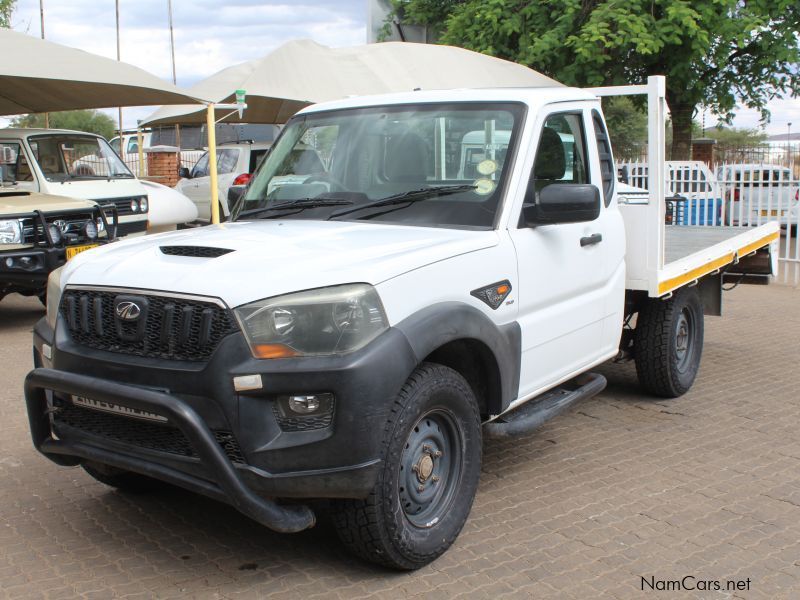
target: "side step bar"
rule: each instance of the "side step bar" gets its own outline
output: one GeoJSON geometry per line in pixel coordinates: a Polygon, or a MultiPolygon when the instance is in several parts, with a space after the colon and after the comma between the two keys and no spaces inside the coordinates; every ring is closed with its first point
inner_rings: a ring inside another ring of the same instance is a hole
{"type": "Polygon", "coordinates": [[[490,438],[506,438],[524,434],[532,431],[578,402],[596,395],[606,387],[607,381],[604,376],[594,373],[587,373],[546,392],[537,398],[531,399],[520,406],[500,416],[495,420],[485,424],[483,428],[484,436],[490,438]]]}

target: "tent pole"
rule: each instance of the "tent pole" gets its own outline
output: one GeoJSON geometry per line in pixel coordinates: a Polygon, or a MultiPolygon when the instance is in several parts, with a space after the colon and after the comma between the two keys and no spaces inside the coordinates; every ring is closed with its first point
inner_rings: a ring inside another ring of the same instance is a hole
{"type": "MultiPolygon", "coordinates": [[[[144,151],[143,144],[143,137],[141,125],[137,125],[137,136],[138,158],[139,162],[138,171],[138,176],[141,180],[145,175],[144,151]]],[[[120,137],[120,144],[122,143],[122,139],[120,137]]]]}
{"type": "Polygon", "coordinates": [[[207,105],[207,128],[209,167],[211,199],[210,211],[212,224],[217,224],[220,222],[218,189],[218,181],[216,151],[215,120],[215,106],[212,102],[207,105]]]}

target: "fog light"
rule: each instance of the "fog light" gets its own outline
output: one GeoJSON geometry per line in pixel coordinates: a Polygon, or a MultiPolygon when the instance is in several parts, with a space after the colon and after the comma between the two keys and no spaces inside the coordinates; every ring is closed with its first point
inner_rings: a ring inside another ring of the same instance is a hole
{"type": "Polygon", "coordinates": [[[288,400],[288,407],[294,412],[300,414],[309,414],[317,411],[320,406],[320,399],[314,395],[309,395],[307,396],[290,396],[288,400]]]}
{"type": "Polygon", "coordinates": [[[90,220],[85,223],[83,227],[83,234],[87,239],[92,240],[96,240],[98,236],[98,229],[95,223],[90,220]]]}
{"type": "Polygon", "coordinates": [[[289,432],[307,431],[323,429],[332,425],[335,399],[333,393],[319,393],[317,394],[301,394],[282,396],[278,396],[272,407],[278,424],[282,431],[289,432]]]}
{"type": "Polygon", "coordinates": [[[287,416],[293,413],[297,415],[311,415],[329,412],[332,410],[333,402],[333,394],[329,393],[322,393],[320,394],[296,395],[285,396],[280,398],[282,404],[288,409],[287,416]]]}
{"type": "Polygon", "coordinates": [[[60,228],[54,224],[49,224],[48,229],[49,235],[53,245],[59,245],[62,240],[62,232],[60,228]]]}

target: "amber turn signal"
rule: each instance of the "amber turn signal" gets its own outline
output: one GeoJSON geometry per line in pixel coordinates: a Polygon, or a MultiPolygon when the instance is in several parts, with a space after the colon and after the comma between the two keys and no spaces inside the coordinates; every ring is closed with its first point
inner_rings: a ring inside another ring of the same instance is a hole
{"type": "Polygon", "coordinates": [[[252,346],[253,353],[256,358],[266,359],[285,358],[298,356],[297,352],[288,346],[281,344],[256,344],[252,346]]]}

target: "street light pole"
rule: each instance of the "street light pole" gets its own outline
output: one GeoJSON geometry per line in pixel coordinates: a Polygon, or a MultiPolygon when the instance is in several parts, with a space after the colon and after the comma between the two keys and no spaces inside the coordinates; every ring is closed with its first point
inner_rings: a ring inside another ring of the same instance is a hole
{"type": "MultiPolygon", "coordinates": [[[[119,0],[115,0],[116,16],[116,39],[117,61],[121,61],[120,46],[120,23],[119,0]]],[[[118,107],[119,133],[118,131],[119,136],[120,152],[121,156],[124,156],[123,136],[122,106],[118,107]]]]}
{"type": "MultiPolygon", "coordinates": [[[[40,21],[41,35],[41,39],[45,40],[45,30],[44,11],[43,0],[39,0],[40,10],[40,21]]],[[[45,128],[49,129],[50,126],[49,121],[49,113],[45,111],[44,115],[45,123],[45,128]]]]}

